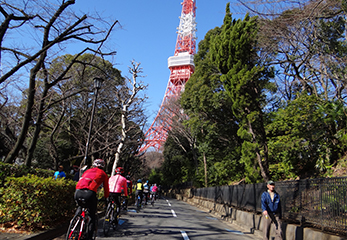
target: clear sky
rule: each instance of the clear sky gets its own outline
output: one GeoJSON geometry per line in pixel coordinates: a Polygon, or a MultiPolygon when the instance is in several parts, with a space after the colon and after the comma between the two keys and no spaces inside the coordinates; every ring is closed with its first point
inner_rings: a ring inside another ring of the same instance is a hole
{"type": "MultiPolygon", "coordinates": [[[[146,92],[148,98],[146,106],[146,112],[149,119],[145,131],[150,126],[156,115],[164,96],[169,77],[170,72],[167,65],[167,59],[174,54],[175,47],[177,36],[176,30],[179,25],[179,17],[181,14],[183,0],[101,0],[97,1],[93,0],[77,0],[74,8],[89,12],[97,12],[102,16],[110,18],[117,19],[122,27],[113,32],[111,39],[114,50],[118,52],[115,59],[118,69],[122,71],[123,75],[128,76],[128,67],[133,59],[141,64],[145,78],[141,78],[143,82],[148,85],[146,92]]],[[[201,41],[209,30],[222,25],[225,13],[226,4],[230,1],[233,18],[243,18],[244,14],[240,15],[240,11],[236,12],[239,7],[236,0],[229,1],[225,0],[196,0],[197,44],[201,41]]]]}

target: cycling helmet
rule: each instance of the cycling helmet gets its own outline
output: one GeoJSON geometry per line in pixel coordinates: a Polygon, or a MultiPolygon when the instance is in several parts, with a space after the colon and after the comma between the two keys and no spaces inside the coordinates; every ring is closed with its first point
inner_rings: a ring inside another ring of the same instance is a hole
{"type": "Polygon", "coordinates": [[[117,167],[116,169],[116,173],[119,174],[123,174],[124,172],[124,171],[123,167],[117,167]]]}
{"type": "Polygon", "coordinates": [[[142,180],[140,179],[137,180],[138,183],[142,183],[142,180]]]}
{"type": "Polygon", "coordinates": [[[94,159],[93,165],[94,167],[103,168],[105,167],[105,161],[102,159],[96,159],[95,161],[94,159]]]}
{"type": "Polygon", "coordinates": [[[127,175],[126,178],[128,180],[130,180],[130,175],[127,175]]]}

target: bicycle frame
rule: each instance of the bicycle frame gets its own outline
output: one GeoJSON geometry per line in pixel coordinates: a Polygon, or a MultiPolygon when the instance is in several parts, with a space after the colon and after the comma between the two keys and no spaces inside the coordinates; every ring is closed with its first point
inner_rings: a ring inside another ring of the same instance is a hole
{"type": "Polygon", "coordinates": [[[127,199],[126,201],[127,197],[123,195],[122,194],[120,198],[120,202],[121,206],[120,204],[120,210],[126,210],[127,208],[127,199]]]}
{"type": "Polygon", "coordinates": [[[119,216],[117,212],[117,205],[114,199],[111,199],[107,205],[106,212],[106,213],[103,226],[104,234],[106,236],[108,236],[108,233],[111,226],[112,224],[114,231],[118,225],[118,220],[119,216]]]}
{"type": "Polygon", "coordinates": [[[80,228],[79,239],[82,237],[84,226],[87,225],[86,222],[86,212],[83,208],[82,210],[82,214],[81,212],[82,220],[81,226],[80,228]]]}
{"type": "Polygon", "coordinates": [[[90,217],[87,212],[87,208],[81,208],[82,211],[80,215],[76,215],[72,220],[72,222],[75,218],[80,216],[82,218],[77,220],[72,228],[69,227],[68,238],[66,239],[71,239],[72,236],[76,230],[80,223],[80,228],[78,233],[78,237],[77,240],[78,240],[82,239],[83,235],[89,233],[86,231],[88,231],[87,227],[90,220],[90,217]]]}

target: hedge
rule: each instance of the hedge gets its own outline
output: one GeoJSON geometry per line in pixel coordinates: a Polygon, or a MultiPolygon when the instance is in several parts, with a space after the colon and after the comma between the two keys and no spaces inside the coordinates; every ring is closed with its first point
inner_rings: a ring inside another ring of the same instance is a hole
{"type": "Polygon", "coordinates": [[[2,188],[0,188],[0,223],[10,222],[13,226],[17,226],[19,228],[28,230],[45,229],[56,226],[60,222],[66,222],[73,217],[76,206],[73,198],[76,184],[74,181],[65,179],[54,180],[52,176],[47,178],[29,174],[21,177],[7,177],[2,188]]]}
{"type": "Polygon", "coordinates": [[[2,162],[0,162],[0,187],[4,186],[5,179],[8,177],[20,177],[24,176],[28,174],[33,174],[38,176],[47,178],[49,177],[53,177],[54,175],[54,171],[52,170],[41,169],[35,168],[30,168],[24,165],[7,164],[2,162]]]}

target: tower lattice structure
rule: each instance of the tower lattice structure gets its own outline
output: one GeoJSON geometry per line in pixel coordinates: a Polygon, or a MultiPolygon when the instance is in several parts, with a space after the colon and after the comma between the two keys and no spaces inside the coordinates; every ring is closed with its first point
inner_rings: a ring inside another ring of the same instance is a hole
{"type": "Polygon", "coordinates": [[[168,133],[171,129],[172,120],[177,110],[170,103],[178,98],[180,94],[184,89],[185,84],[193,73],[195,68],[194,63],[194,55],[196,52],[196,0],[184,0],[182,3],[182,9],[179,26],[177,29],[177,38],[174,56],[168,57],[168,67],[170,71],[170,75],[165,94],[158,112],[153,122],[145,134],[145,139],[144,143],[139,152],[143,152],[152,147],[157,151],[161,150],[167,138],[168,133]]]}

